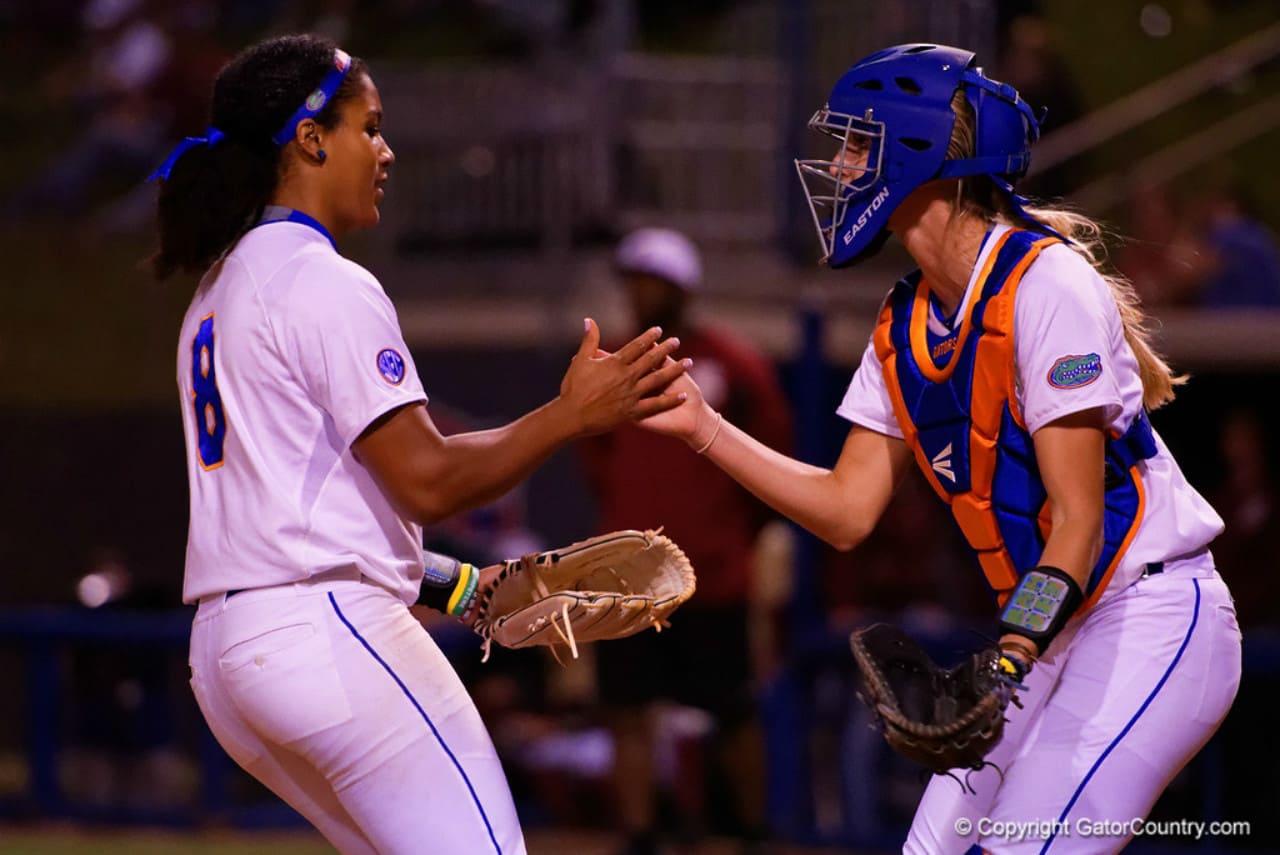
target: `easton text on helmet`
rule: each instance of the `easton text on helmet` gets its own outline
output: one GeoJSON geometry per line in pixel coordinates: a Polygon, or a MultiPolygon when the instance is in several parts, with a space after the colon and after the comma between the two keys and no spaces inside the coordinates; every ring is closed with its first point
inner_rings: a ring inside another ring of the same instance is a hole
{"type": "Polygon", "coordinates": [[[849,244],[859,231],[867,225],[869,217],[877,211],[890,194],[890,189],[886,186],[875,196],[859,216],[851,229],[843,238],[845,245],[849,244]]]}

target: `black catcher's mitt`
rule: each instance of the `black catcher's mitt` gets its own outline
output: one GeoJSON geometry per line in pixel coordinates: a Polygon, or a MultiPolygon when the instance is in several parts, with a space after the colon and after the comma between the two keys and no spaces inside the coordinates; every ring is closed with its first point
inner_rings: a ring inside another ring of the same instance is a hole
{"type": "Polygon", "coordinates": [[[1004,711],[1014,696],[1010,681],[1002,676],[999,649],[994,646],[976,652],[950,670],[941,669],[921,647],[899,628],[886,624],[876,624],[853,633],[850,644],[866,685],[863,697],[879,719],[886,741],[900,754],[920,764],[936,774],[947,774],[949,770],[965,768],[976,770],[986,765],[985,756],[1000,742],[1005,721],[1004,711]]]}

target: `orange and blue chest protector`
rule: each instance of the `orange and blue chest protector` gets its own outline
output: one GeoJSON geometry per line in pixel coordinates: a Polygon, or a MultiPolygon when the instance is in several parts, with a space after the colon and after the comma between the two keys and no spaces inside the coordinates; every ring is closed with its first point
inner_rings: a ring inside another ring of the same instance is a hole
{"type": "MultiPolygon", "coordinates": [[[[1058,239],[1030,231],[1012,230],[1002,234],[988,256],[968,308],[955,335],[932,340],[929,331],[930,289],[918,270],[897,284],[882,309],[873,340],[898,423],[921,471],[940,498],[947,503],[1001,605],[1024,572],[1038,565],[1050,528],[1050,503],[1035,458],[1033,442],[1016,401],[1014,303],[1021,277],[1043,249],[1058,239]]],[[[1156,454],[1156,440],[1144,413],[1139,415],[1124,434],[1108,436],[1105,455],[1105,503],[1103,547],[1085,588],[1086,608],[1100,596],[1137,529],[1143,515],[1144,493],[1138,463],[1156,454]]]]}

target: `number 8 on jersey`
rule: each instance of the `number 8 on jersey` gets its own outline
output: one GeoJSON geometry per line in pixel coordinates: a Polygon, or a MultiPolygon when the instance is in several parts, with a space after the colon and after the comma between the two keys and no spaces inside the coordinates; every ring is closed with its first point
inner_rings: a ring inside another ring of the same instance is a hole
{"type": "Polygon", "coordinates": [[[214,362],[214,315],[210,313],[202,319],[192,344],[192,374],[195,422],[198,439],[198,452],[202,466],[206,471],[220,466],[223,461],[223,449],[227,426],[221,398],[217,386],[214,362]]]}

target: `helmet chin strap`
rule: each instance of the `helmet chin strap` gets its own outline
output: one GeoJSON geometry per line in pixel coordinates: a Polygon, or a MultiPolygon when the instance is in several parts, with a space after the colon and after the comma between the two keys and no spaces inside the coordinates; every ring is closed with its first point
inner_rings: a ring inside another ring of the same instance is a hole
{"type": "Polygon", "coordinates": [[[1013,210],[1025,220],[1035,224],[1038,229],[1052,235],[1068,245],[1074,245],[1074,242],[1054,229],[1048,224],[1030,215],[1025,209],[1032,204],[1029,199],[1015,191],[1012,182],[1001,176],[1007,174],[1020,175],[1026,168],[1030,161],[1029,151],[1018,156],[969,158],[945,161],[939,171],[938,178],[957,178],[979,176],[986,176],[1006,195],[1013,210]],[[1003,168],[1014,164],[1020,165],[1019,168],[1003,168]]]}
{"type": "Polygon", "coordinates": [[[1026,206],[1030,205],[1030,200],[1015,191],[1012,184],[995,176],[991,176],[992,181],[1006,194],[1012,207],[1024,220],[1035,224],[1037,228],[1057,238],[1070,247],[1076,245],[1073,241],[1060,233],[1045,222],[1030,215],[1026,210],[1026,206]]]}

